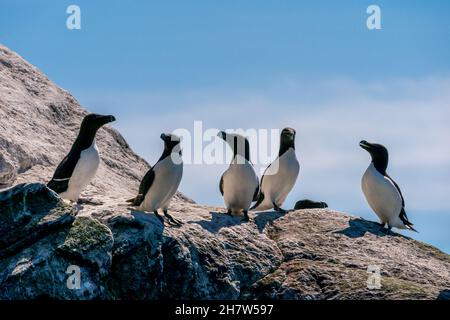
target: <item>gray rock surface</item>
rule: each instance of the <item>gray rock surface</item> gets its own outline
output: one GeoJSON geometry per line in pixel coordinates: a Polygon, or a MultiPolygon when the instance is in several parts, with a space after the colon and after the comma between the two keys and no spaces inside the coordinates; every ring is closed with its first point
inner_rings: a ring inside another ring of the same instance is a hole
{"type": "Polygon", "coordinates": [[[0,258],[15,252],[19,249],[44,237],[54,230],[72,223],[76,212],[75,208],[69,206],[62,202],[59,196],[44,186],[43,184],[21,184],[0,193],[0,258]]]}
{"type": "Polygon", "coordinates": [[[96,178],[84,194],[102,201],[102,205],[69,205],[39,182],[47,181],[60,159],[67,151],[76,134],[80,120],[86,113],[71,95],[54,85],[39,71],[7,48],[0,45],[0,183],[5,186],[16,186],[0,192],[0,299],[26,299],[45,298],[68,299],[156,299],[160,298],[195,299],[448,299],[450,287],[450,256],[433,247],[392,232],[386,233],[375,223],[328,209],[309,209],[293,211],[285,215],[272,212],[250,213],[251,222],[243,223],[240,217],[230,217],[221,213],[224,209],[199,205],[178,193],[170,208],[174,216],[185,222],[181,227],[162,226],[155,216],[128,208],[124,201],[136,192],[140,178],[148,168],[146,163],[133,152],[117,131],[109,127],[99,132],[99,147],[104,159],[96,178]],[[367,270],[380,270],[380,288],[368,288],[374,275],[367,270]],[[77,273],[72,270],[80,270],[79,287],[72,282],[77,273]]]}

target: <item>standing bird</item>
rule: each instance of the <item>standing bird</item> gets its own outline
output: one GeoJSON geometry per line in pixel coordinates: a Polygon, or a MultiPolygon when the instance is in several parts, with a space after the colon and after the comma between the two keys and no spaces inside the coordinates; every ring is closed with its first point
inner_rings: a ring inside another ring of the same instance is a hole
{"type": "Polygon", "coordinates": [[[158,214],[158,210],[162,210],[171,225],[181,225],[182,222],[168,214],[168,207],[171,200],[178,188],[182,178],[183,170],[183,164],[181,156],[180,138],[175,135],[162,133],[160,137],[164,142],[164,150],[161,156],[157,162],[146,174],[140,183],[138,195],[134,198],[127,201],[138,207],[141,211],[153,212],[163,224],[165,219],[158,214]]]}
{"type": "Polygon", "coordinates": [[[81,192],[93,179],[99,166],[100,158],[98,150],[95,141],[95,137],[98,130],[105,124],[115,121],[115,117],[111,115],[88,114],[83,120],[78,135],[69,152],[58,166],[51,180],[47,185],[51,189],[60,195],[64,199],[76,202],[79,201],[79,196],[81,192]]]}
{"type": "Polygon", "coordinates": [[[228,215],[242,213],[244,214],[243,221],[249,221],[248,211],[252,202],[256,200],[259,190],[258,178],[250,160],[250,148],[248,140],[244,137],[238,134],[229,134],[221,131],[217,134],[220,138],[227,142],[233,151],[233,157],[229,167],[223,174],[221,178],[219,187],[226,206],[228,215]]]}
{"type": "Polygon", "coordinates": [[[380,220],[380,224],[384,227],[387,223],[389,231],[393,227],[401,229],[407,229],[418,232],[412,226],[414,225],[408,219],[405,210],[405,202],[400,189],[396,182],[388,175],[386,171],[388,164],[388,151],[383,145],[370,143],[364,140],[359,143],[361,147],[370,153],[372,161],[362,177],[362,189],[367,201],[380,220]]]}
{"type": "Polygon", "coordinates": [[[255,205],[249,210],[254,210],[261,211],[273,208],[278,212],[284,213],[288,211],[281,208],[287,196],[294,186],[299,173],[300,166],[295,153],[295,139],[296,131],[291,128],[284,128],[281,133],[280,138],[280,145],[278,158],[267,167],[261,180],[259,197],[255,205]]]}

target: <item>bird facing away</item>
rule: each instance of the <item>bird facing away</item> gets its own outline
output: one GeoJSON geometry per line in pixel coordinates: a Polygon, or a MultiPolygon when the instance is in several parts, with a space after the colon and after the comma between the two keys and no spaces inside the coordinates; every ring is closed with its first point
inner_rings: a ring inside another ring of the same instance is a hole
{"type": "Polygon", "coordinates": [[[182,225],[181,221],[172,217],[168,212],[168,207],[172,198],[175,194],[181,181],[183,173],[183,164],[181,154],[180,138],[176,135],[163,133],[160,137],[164,142],[164,150],[161,156],[155,165],[149,169],[141,181],[138,195],[134,198],[127,201],[142,211],[153,212],[160,221],[164,224],[164,219],[158,214],[158,210],[162,210],[164,215],[168,220],[169,224],[174,225],[182,225]]]}
{"type": "Polygon", "coordinates": [[[398,184],[388,175],[386,171],[388,164],[388,151],[383,145],[371,143],[364,140],[359,143],[362,148],[370,153],[372,161],[362,177],[362,189],[367,201],[372,209],[380,219],[380,224],[384,227],[387,223],[389,231],[393,227],[401,229],[408,229],[414,231],[413,225],[408,219],[405,210],[405,202],[398,184]]]}
{"type": "Polygon", "coordinates": [[[295,141],[296,131],[291,128],[284,128],[281,133],[280,138],[280,143],[279,154],[275,161],[270,164],[265,171],[261,179],[259,196],[257,202],[250,210],[262,211],[274,208],[278,212],[284,213],[287,211],[281,208],[281,207],[289,193],[295,185],[299,172],[300,166],[295,153],[295,141]]]}
{"type": "Polygon", "coordinates": [[[221,178],[219,188],[224,200],[228,215],[244,213],[243,221],[249,221],[248,211],[252,202],[256,200],[259,190],[259,184],[258,179],[250,159],[250,147],[248,139],[238,134],[227,133],[220,131],[217,135],[227,143],[233,151],[233,157],[229,167],[223,174],[221,178]]]}
{"type": "Polygon", "coordinates": [[[93,179],[99,166],[100,158],[95,139],[97,131],[105,124],[115,121],[114,116],[108,115],[88,114],[82,121],[78,135],[69,152],[58,166],[51,180],[47,185],[51,189],[60,195],[62,199],[78,202],[80,193],[93,179]]]}

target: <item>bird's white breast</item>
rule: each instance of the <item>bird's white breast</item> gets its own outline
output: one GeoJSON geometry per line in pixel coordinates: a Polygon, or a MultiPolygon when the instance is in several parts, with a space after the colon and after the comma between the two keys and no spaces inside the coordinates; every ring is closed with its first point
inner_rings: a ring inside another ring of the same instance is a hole
{"type": "Polygon", "coordinates": [[[154,180],[149,190],[146,195],[144,200],[140,207],[141,210],[152,212],[159,209],[166,209],[171,199],[177,190],[182,178],[183,168],[183,163],[175,163],[170,156],[168,156],[156,164],[153,169],[155,174],[154,180]]]}
{"type": "Polygon", "coordinates": [[[233,162],[223,175],[223,191],[224,201],[227,209],[231,209],[233,213],[237,213],[242,210],[248,210],[252,202],[256,190],[258,186],[258,179],[251,163],[244,158],[239,156],[236,156],[240,158],[233,162]]]}
{"type": "Polygon", "coordinates": [[[282,156],[272,163],[265,173],[261,188],[264,195],[264,202],[256,209],[264,210],[272,208],[272,201],[280,205],[284,202],[287,196],[294,186],[298,176],[300,168],[294,149],[292,148],[285,152],[282,156]]]}
{"type": "Polygon", "coordinates": [[[61,197],[67,199],[74,201],[77,201],[80,193],[92,180],[95,176],[95,175],[100,163],[100,158],[98,150],[95,141],[89,148],[81,151],[80,156],[72,174],[70,178],[67,191],[61,194],[61,197]]]}
{"type": "Polygon", "coordinates": [[[378,216],[382,223],[387,223],[397,221],[402,207],[402,201],[401,196],[397,189],[391,180],[380,173],[376,169],[372,162],[364,174],[362,180],[362,190],[370,206],[378,216]]]}

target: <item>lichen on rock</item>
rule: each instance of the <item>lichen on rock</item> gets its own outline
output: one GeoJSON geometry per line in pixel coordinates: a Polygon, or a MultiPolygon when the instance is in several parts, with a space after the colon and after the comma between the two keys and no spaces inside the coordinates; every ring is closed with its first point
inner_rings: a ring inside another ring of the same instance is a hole
{"type": "Polygon", "coordinates": [[[76,259],[79,259],[94,266],[100,273],[103,276],[107,275],[110,271],[112,250],[114,240],[110,229],[103,224],[92,218],[88,217],[77,217],[71,227],[64,241],[58,248],[60,254],[66,254],[76,259]]]}

